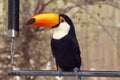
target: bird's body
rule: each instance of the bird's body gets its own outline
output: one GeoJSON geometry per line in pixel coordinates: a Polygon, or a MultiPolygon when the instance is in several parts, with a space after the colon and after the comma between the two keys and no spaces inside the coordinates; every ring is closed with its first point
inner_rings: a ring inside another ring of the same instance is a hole
{"type": "Polygon", "coordinates": [[[73,71],[75,67],[76,68],[78,68],[79,69],[81,65],[81,63],[80,52],[79,47],[76,36],[73,24],[70,18],[67,16],[63,14],[60,14],[61,17],[65,19],[64,20],[63,22],[61,21],[59,25],[54,29],[53,36],[51,40],[51,47],[54,58],[55,56],[56,62],[57,67],[64,71],[73,71]]]}
{"type": "Polygon", "coordinates": [[[54,58],[55,56],[56,62],[57,68],[58,66],[61,70],[66,71],[72,71],[76,66],[79,70],[81,64],[81,60],[79,56],[80,56],[79,51],[79,49],[77,52],[77,48],[78,48],[75,42],[73,41],[75,41],[72,37],[71,35],[67,35],[62,38],[60,39],[59,40],[55,39],[52,38],[51,41],[51,46],[53,54],[54,58]]]}
{"type": "Polygon", "coordinates": [[[63,14],[59,14],[47,13],[41,13],[43,14],[39,14],[32,17],[28,20],[27,25],[32,26],[42,26],[46,28],[53,28],[54,32],[53,30],[53,35],[51,41],[51,46],[53,57],[55,58],[57,67],[61,69],[63,71],[72,71],[76,68],[78,68],[79,69],[81,65],[80,49],[78,43],[75,32],[74,26],[70,18],[67,16],[63,14]]]}

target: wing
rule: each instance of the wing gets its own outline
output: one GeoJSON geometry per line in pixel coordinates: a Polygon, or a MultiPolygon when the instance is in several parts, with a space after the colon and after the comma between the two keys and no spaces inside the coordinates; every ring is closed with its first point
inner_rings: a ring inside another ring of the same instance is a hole
{"type": "Polygon", "coordinates": [[[56,52],[57,52],[55,48],[56,47],[53,42],[53,39],[51,39],[51,49],[54,60],[54,61],[56,65],[58,71],[58,66],[55,56],[56,52]]]}
{"type": "Polygon", "coordinates": [[[78,42],[76,38],[71,38],[72,40],[73,47],[75,55],[75,58],[77,63],[77,67],[80,68],[81,64],[81,58],[80,54],[81,54],[78,42]]]}

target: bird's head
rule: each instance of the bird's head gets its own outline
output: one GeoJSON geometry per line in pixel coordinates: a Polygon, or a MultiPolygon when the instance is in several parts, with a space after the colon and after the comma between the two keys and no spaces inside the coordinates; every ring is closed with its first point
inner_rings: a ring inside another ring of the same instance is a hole
{"type": "Polygon", "coordinates": [[[70,18],[67,16],[63,14],[49,13],[39,13],[41,14],[37,14],[35,15],[30,17],[27,21],[27,25],[30,27],[35,27],[35,26],[39,27],[50,28],[54,28],[55,30],[66,31],[67,31],[74,35],[75,33],[74,34],[74,29],[73,24],[70,18]]]}

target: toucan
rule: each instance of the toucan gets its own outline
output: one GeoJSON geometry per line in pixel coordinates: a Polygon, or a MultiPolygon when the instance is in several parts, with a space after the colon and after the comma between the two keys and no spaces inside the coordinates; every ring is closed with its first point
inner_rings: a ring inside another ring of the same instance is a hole
{"type": "Polygon", "coordinates": [[[51,40],[51,48],[54,59],[55,58],[57,68],[59,71],[59,69],[63,71],[74,71],[75,68],[80,69],[81,63],[81,58],[80,54],[81,54],[79,45],[78,44],[78,43],[75,32],[74,26],[71,19],[66,15],[65,14],[49,13],[41,13],[37,14],[33,16],[32,16],[28,19],[26,24],[30,27],[35,27],[35,26],[47,28],[53,29],[53,34],[51,40]]]}

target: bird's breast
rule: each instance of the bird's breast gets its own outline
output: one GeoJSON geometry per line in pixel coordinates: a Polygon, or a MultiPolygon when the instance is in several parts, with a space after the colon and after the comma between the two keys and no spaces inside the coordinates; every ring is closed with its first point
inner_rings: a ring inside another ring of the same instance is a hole
{"type": "Polygon", "coordinates": [[[73,60],[74,62],[73,58],[74,60],[75,55],[72,42],[70,41],[69,36],[66,36],[58,40],[56,39],[52,39],[51,41],[51,45],[53,54],[58,61],[61,60],[59,61],[66,62],[67,61],[68,63],[68,60],[73,60]],[[63,60],[65,61],[62,61],[63,60]]]}

